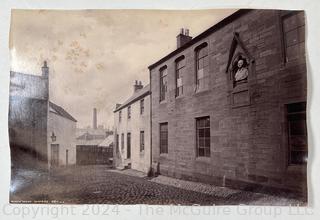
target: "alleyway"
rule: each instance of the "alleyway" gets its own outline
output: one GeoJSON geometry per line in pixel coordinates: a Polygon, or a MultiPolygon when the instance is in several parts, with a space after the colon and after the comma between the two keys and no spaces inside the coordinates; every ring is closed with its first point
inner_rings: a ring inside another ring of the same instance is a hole
{"type": "Polygon", "coordinates": [[[40,203],[90,204],[175,204],[190,205],[194,204],[207,205],[235,205],[239,204],[262,205],[291,205],[301,204],[302,202],[296,199],[290,198],[290,195],[270,195],[248,192],[186,181],[160,176],[153,178],[149,178],[139,172],[131,170],[120,171],[111,169],[106,166],[80,166],[56,171],[50,178],[50,185],[47,180],[48,176],[45,174],[19,171],[12,188],[11,200],[14,204],[23,201],[36,201],[40,203]],[[36,176],[36,181],[29,181],[36,176]]]}

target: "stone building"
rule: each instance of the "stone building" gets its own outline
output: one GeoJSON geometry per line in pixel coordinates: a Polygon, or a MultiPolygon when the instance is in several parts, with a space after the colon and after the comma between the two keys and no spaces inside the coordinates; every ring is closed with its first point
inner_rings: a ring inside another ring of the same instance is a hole
{"type": "Polygon", "coordinates": [[[10,71],[10,91],[9,114],[9,133],[12,168],[35,169],[42,169],[46,170],[52,166],[57,166],[71,164],[75,164],[75,134],[76,120],[61,107],[49,101],[49,69],[46,62],[44,62],[41,75],[32,75],[10,71]]]}
{"type": "Polygon", "coordinates": [[[52,158],[48,160],[49,164],[49,167],[75,165],[76,163],[76,123],[77,121],[67,112],[61,107],[49,101],[48,133],[48,158],[52,158]]]}
{"type": "Polygon", "coordinates": [[[149,85],[143,87],[141,82],[136,81],[134,85],[134,90],[132,96],[122,104],[117,104],[116,108],[114,111],[114,135],[115,139],[114,156],[114,166],[118,168],[126,168],[126,167],[145,172],[147,173],[150,168],[151,151],[150,138],[150,89],[149,85]]]}
{"type": "Polygon", "coordinates": [[[151,99],[151,124],[152,164],[154,169],[164,175],[240,188],[259,186],[306,192],[307,133],[306,128],[306,114],[307,80],[305,49],[305,28],[304,11],[257,10],[239,10],[194,38],[190,37],[188,30],[182,30],[177,37],[177,49],[149,66],[151,99]]]}

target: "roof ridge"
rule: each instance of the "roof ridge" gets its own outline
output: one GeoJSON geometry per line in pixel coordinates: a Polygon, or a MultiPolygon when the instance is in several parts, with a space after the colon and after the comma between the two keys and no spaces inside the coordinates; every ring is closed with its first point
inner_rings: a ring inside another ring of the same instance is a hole
{"type": "Polygon", "coordinates": [[[72,121],[77,122],[77,120],[63,108],[60,106],[56,104],[51,101],[49,101],[49,106],[51,106],[59,115],[72,121]]]}

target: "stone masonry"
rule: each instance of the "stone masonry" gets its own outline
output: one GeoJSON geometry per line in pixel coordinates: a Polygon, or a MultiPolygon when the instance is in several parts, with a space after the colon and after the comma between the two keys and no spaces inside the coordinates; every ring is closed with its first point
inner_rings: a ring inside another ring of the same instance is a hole
{"type": "Polygon", "coordinates": [[[152,158],[153,168],[163,175],[184,179],[211,183],[223,186],[242,188],[249,186],[259,186],[272,187],[306,193],[306,165],[288,166],[288,137],[286,113],[286,104],[301,102],[306,102],[306,65],[305,56],[290,62],[285,62],[282,16],[288,12],[275,10],[240,10],[193,39],[157,62],[149,66],[150,74],[151,98],[151,128],[152,158]],[[241,41],[237,42],[234,54],[240,52],[250,57],[248,83],[244,94],[238,96],[230,82],[230,75],[226,71],[229,59],[234,58],[230,51],[233,40],[238,37],[241,41]],[[209,63],[208,89],[197,92],[195,86],[195,50],[200,44],[207,42],[209,63]],[[210,116],[210,157],[196,157],[196,117],[210,116]],[[183,80],[184,91],[182,96],[175,97],[175,60],[183,55],[186,59],[183,80]],[[168,154],[160,154],[159,137],[159,123],[168,122],[168,154]],[[163,66],[167,67],[167,93],[165,102],[159,102],[160,93],[159,72],[163,66]]]}

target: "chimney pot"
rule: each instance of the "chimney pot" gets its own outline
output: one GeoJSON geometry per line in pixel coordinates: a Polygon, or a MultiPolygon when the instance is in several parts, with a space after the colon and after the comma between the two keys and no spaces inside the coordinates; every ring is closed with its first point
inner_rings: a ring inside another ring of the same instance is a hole
{"type": "Polygon", "coordinates": [[[142,82],[140,80],[139,83],[137,79],[135,82],[134,88],[134,92],[136,92],[141,89],[143,88],[142,82]]]}
{"type": "Polygon", "coordinates": [[[189,29],[185,29],[181,28],[180,34],[176,37],[177,39],[177,48],[180,48],[181,47],[190,41],[192,38],[193,37],[189,36],[189,29]]]}
{"type": "Polygon", "coordinates": [[[188,36],[189,36],[189,29],[185,29],[185,35],[188,36]]]}

